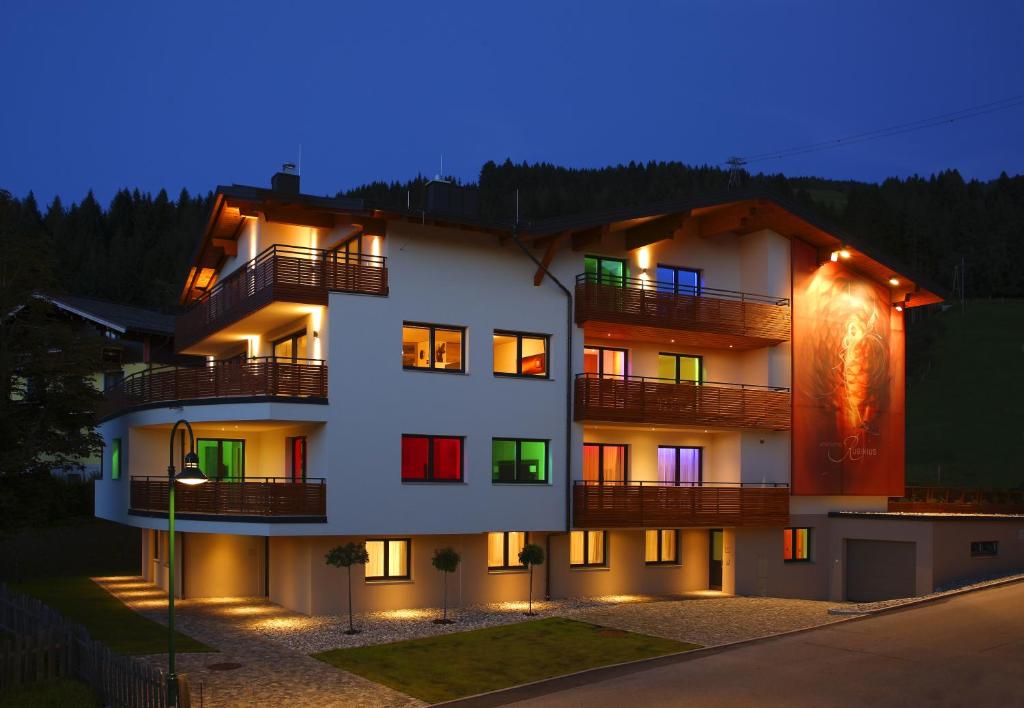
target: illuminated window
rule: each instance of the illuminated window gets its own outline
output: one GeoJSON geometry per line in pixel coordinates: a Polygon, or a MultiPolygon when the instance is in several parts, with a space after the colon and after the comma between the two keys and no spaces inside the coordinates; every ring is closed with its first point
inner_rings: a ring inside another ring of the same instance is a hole
{"type": "Polygon", "coordinates": [[[589,282],[623,287],[628,273],[625,260],[598,256],[586,256],[584,261],[585,273],[589,282]]]}
{"type": "Polygon", "coordinates": [[[583,447],[583,480],[603,484],[624,483],[628,478],[628,450],[627,445],[587,443],[583,447]]]}
{"type": "Polygon", "coordinates": [[[998,541],[973,541],[970,545],[971,557],[998,556],[998,541]]]}
{"type": "Polygon", "coordinates": [[[596,374],[602,378],[610,378],[626,376],[628,372],[628,350],[619,348],[599,347],[584,347],[584,372],[588,374],[596,374]]]}
{"type": "Polygon", "coordinates": [[[784,531],[784,542],[783,559],[787,562],[805,562],[810,561],[810,543],[811,529],[807,528],[786,528],[784,531]]]}
{"type": "Polygon", "coordinates": [[[549,441],[543,440],[493,438],[492,443],[492,482],[506,483],[543,483],[548,481],[548,453],[549,441]]]}
{"type": "Polygon", "coordinates": [[[679,533],[677,529],[653,529],[645,531],[645,561],[647,565],[670,564],[679,564],[679,533]]]}
{"type": "Polygon", "coordinates": [[[657,268],[657,291],[688,295],[700,295],[700,271],[692,269],[659,264],[657,268]]]}
{"type": "Polygon", "coordinates": [[[702,357],[670,353],[658,353],[658,378],[677,383],[699,383],[703,380],[702,357]]]}
{"type": "Polygon", "coordinates": [[[403,481],[446,482],[460,482],[463,476],[463,447],[464,441],[463,437],[447,436],[403,435],[402,440],[401,476],[403,481]]]}
{"type": "Polygon", "coordinates": [[[570,535],[570,567],[602,567],[606,565],[606,531],[572,531],[570,535]]]}
{"type": "Polygon", "coordinates": [[[113,438],[111,445],[111,479],[114,480],[120,479],[121,475],[121,438],[113,438]]]}
{"type": "Polygon", "coordinates": [[[306,358],[307,346],[307,337],[306,330],[304,329],[273,342],[272,351],[274,357],[281,359],[294,361],[306,358]]]}
{"type": "Polygon", "coordinates": [[[522,570],[526,567],[518,561],[519,555],[528,540],[525,532],[510,531],[506,532],[488,532],[488,569],[493,570],[522,570]]]}
{"type": "Polygon", "coordinates": [[[286,438],[286,475],[289,480],[293,482],[304,482],[306,478],[307,469],[306,465],[307,457],[306,451],[307,447],[306,437],[290,437],[286,438]]]}
{"type": "Polygon", "coordinates": [[[365,544],[369,559],[366,565],[365,576],[367,580],[396,580],[409,579],[411,539],[380,539],[378,540],[367,540],[365,544]]]}
{"type": "Polygon", "coordinates": [[[685,446],[658,446],[658,481],[664,483],[685,486],[699,485],[702,481],[702,448],[685,446]]]}
{"type": "Polygon", "coordinates": [[[402,331],[402,364],[405,369],[426,369],[460,373],[465,371],[465,328],[461,327],[411,323],[404,323],[402,331]]]}
{"type": "Polygon", "coordinates": [[[509,376],[548,377],[548,336],[508,332],[496,330],[493,336],[493,369],[495,374],[509,376]]]}
{"type": "Polygon", "coordinates": [[[207,478],[217,481],[242,481],[244,477],[245,440],[223,439],[197,439],[197,452],[200,463],[200,468],[207,478]]]}

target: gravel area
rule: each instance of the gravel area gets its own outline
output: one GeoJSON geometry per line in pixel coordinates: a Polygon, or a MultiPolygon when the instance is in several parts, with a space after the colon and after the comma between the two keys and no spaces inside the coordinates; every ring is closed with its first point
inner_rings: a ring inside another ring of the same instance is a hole
{"type": "Polygon", "coordinates": [[[625,630],[708,646],[714,646],[833,623],[846,618],[829,614],[828,610],[834,603],[818,601],[772,598],[724,596],[633,604],[576,611],[567,615],[580,620],[625,630]]]}
{"type": "Polygon", "coordinates": [[[863,603],[851,603],[833,607],[828,610],[831,615],[846,615],[867,614],[883,610],[957,594],[966,591],[978,589],[1000,584],[1024,580],[1024,573],[1005,576],[994,576],[963,583],[947,585],[932,593],[926,595],[863,603]]]}
{"type": "Polygon", "coordinates": [[[572,616],[581,611],[630,603],[651,602],[658,598],[633,595],[547,601],[535,601],[532,608],[538,617],[526,617],[527,605],[525,601],[468,606],[455,609],[449,608],[448,615],[454,622],[448,625],[436,624],[431,620],[442,617],[442,608],[413,609],[355,613],[354,624],[361,634],[345,635],[348,625],[348,615],[306,616],[299,615],[277,616],[255,619],[251,623],[251,628],[265,637],[297,651],[310,654],[331,649],[364,646],[448,634],[554,616],[572,616]]]}

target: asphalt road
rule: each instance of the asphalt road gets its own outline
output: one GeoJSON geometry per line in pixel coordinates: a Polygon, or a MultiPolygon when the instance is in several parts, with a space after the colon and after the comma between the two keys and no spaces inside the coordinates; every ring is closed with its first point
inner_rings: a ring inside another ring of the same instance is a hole
{"type": "Polygon", "coordinates": [[[760,643],[565,690],[513,704],[532,708],[558,706],[633,708],[667,706],[729,707],[786,706],[965,706],[975,708],[1024,706],[1024,582],[958,596],[947,600],[760,643]]]}

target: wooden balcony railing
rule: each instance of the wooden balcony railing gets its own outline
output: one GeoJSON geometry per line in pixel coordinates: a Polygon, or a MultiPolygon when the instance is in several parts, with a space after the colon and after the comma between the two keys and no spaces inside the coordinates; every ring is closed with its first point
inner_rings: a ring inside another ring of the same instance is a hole
{"type": "Polygon", "coordinates": [[[385,257],[369,255],[350,255],[343,252],[292,246],[273,245],[223,279],[176,320],[175,343],[179,351],[251,313],[275,301],[326,305],[330,291],[349,292],[382,296],[388,294],[388,277],[385,257]]]}
{"type": "MultiPolygon", "coordinates": [[[[175,489],[175,516],[229,517],[233,520],[263,519],[267,518],[326,521],[326,486],[323,478],[309,479],[303,482],[294,482],[286,478],[247,478],[242,481],[211,481],[204,484],[191,486],[178,483],[175,489]]],[[[168,480],[166,476],[132,476],[130,492],[130,512],[147,515],[166,516],[168,508],[168,480]]]]}
{"type": "Polygon", "coordinates": [[[109,416],[131,407],[166,402],[179,402],[212,398],[277,396],[314,399],[319,402],[327,398],[328,374],[326,361],[317,360],[265,357],[233,359],[202,366],[165,366],[142,371],[127,377],[123,381],[107,390],[103,416],[109,416]]]}
{"type": "Polygon", "coordinates": [[[789,389],[716,382],[684,382],[648,377],[578,374],[575,383],[575,420],[609,422],[679,425],[749,429],[789,430],[791,426],[791,397],[789,389]]]}
{"type": "Polygon", "coordinates": [[[637,528],[783,526],[789,522],[789,485],[772,483],[760,484],[735,483],[730,485],[718,484],[682,485],[659,482],[635,482],[603,483],[577,480],[574,487],[573,500],[573,525],[579,528],[637,528]]]}
{"type": "Polygon", "coordinates": [[[575,320],[578,325],[590,328],[595,323],[611,325],[633,338],[650,339],[644,333],[663,331],[663,339],[676,332],[702,333],[702,341],[710,346],[738,345],[744,347],[772,345],[789,340],[791,336],[790,299],[708,288],[690,288],[669,283],[631,278],[598,278],[590,273],[577,276],[575,295],[575,320]]]}
{"type": "Polygon", "coordinates": [[[894,512],[941,513],[1024,514],[1024,490],[1002,490],[916,486],[907,486],[903,497],[893,497],[889,499],[888,510],[894,512]]]}

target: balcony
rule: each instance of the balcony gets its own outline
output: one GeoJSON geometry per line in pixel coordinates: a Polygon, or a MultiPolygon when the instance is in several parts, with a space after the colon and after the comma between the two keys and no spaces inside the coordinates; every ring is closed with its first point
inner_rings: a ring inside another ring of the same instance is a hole
{"type": "Polygon", "coordinates": [[[275,398],[296,399],[314,403],[325,403],[327,398],[328,372],[326,363],[319,360],[295,359],[263,358],[232,359],[203,366],[180,367],[176,366],[158,367],[133,374],[106,391],[106,403],[101,413],[105,418],[131,408],[175,404],[207,399],[222,399],[226,400],[275,398]]]}
{"type": "Polygon", "coordinates": [[[575,294],[575,322],[584,328],[587,336],[660,342],[672,341],[684,345],[742,350],[775,345],[791,339],[790,299],[702,287],[696,292],[667,283],[631,278],[615,278],[614,282],[600,281],[593,275],[583,274],[577,276],[575,294]]]}
{"type": "Polygon", "coordinates": [[[635,482],[604,483],[576,480],[573,494],[573,525],[578,528],[642,528],[784,526],[789,522],[789,485],[772,483],[758,484],[735,483],[731,485],[709,484],[681,486],[670,483],[641,481],[635,482]]]}
{"type": "Polygon", "coordinates": [[[715,382],[684,382],[648,377],[578,374],[576,378],[574,416],[576,421],[668,425],[740,429],[786,430],[791,429],[791,398],[789,389],[783,388],[715,382]]]}
{"type": "MultiPolygon", "coordinates": [[[[309,479],[303,482],[294,482],[286,478],[247,478],[243,481],[215,481],[193,486],[178,484],[175,489],[175,514],[178,519],[304,523],[326,523],[326,486],[323,478],[309,479]]],[[[168,506],[168,480],[166,476],[152,477],[132,476],[131,480],[129,512],[136,515],[166,518],[168,506]]]]}
{"type": "Polygon", "coordinates": [[[1000,514],[1024,514],[1024,490],[992,490],[957,488],[907,486],[903,497],[889,499],[888,508],[889,512],[921,513],[1000,514]]]}
{"type": "MultiPolygon", "coordinates": [[[[342,252],[291,246],[273,245],[217,283],[210,291],[192,304],[189,310],[176,319],[175,341],[178,352],[203,353],[188,350],[209,336],[276,302],[310,305],[327,305],[329,292],[335,291],[384,296],[388,294],[386,257],[369,255],[356,256],[342,252]]],[[[281,320],[296,317],[294,308],[285,308],[281,313],[281,320]]],[[[262,331],[272,329],[277,322],[261,322],[262,331]]]]}

